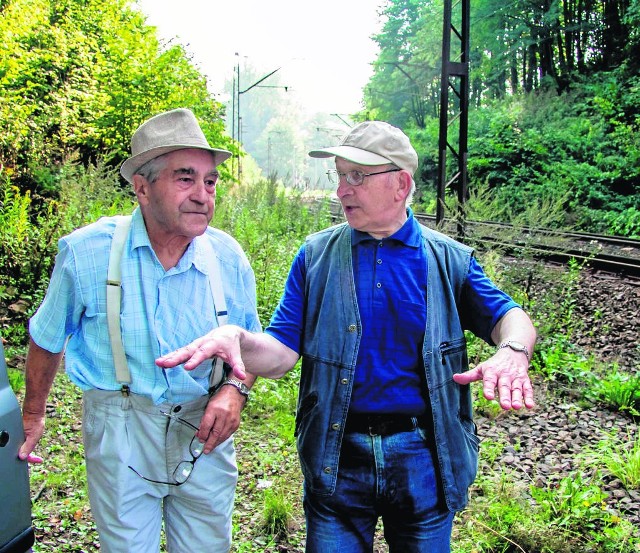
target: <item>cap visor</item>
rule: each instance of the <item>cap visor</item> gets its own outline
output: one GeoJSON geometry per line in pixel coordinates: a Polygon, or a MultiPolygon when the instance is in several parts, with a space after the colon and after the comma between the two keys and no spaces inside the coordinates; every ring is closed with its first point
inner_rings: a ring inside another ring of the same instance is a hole
{"type": "Polygon", "coordinates": [[[315,158],[324,158],[336,156],[361,165],[384,165],[392,162],[386,158],[377,154],[351,146],[335,146],[337,147],[326,148],[310,151],[308,155],[315,158]]]}

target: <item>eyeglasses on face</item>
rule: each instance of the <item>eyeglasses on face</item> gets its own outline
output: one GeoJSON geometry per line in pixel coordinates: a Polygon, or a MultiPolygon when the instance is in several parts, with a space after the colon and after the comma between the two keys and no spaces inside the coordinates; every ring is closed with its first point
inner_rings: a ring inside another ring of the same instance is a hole
{"type": "Polygon", "coordinates": [[[334,170],[327,171],[327,177],[331,184],[338,184],[343,177],[350,186],[359,186],[363,184],[365,178],[371,176],[401,171],[403,169],[397,168],[393,168],[386,170],[377,172],[367,173],[357,170],[349,171],[345,173],[334,170]]]}
{"type": "MultiPolygon", "coordinates": [[[[179,486],[187,482],[193,471],[196,462],[202,455],[204,448],[204,444],[199,441],[198,437],[194,435],[189,445],[189,452],[191,456],[191,460],[184,460],[179,463],[172,474],[173,481],[167,481],[155,480],[144,476],[131,466],[127,467],[143,479],[149,482],[166,485],[179,486]]],[[[160,411],[162,415],[166,416],[193,429],[197,432],[198,428],[186,420],[164,411],[160,411]]]]}

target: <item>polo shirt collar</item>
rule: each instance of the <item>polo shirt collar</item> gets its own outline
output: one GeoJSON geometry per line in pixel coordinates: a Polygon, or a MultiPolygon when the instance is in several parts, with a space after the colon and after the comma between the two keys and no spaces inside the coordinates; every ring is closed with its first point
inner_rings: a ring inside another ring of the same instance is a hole
{"type": "MultiPolygon", "coordinates": [[[[418,223],[414,216],[411,208],[407,206],[407,219],[400,229],[390,236],[381,240],[393,240],[410,247],[420,247],[422,238],[420,228],[418,223]]],[[[352,236],[351,234],[352,245],[355,246],[362,242],[379,240],[365,232],[352,229],[352,236]]]]}

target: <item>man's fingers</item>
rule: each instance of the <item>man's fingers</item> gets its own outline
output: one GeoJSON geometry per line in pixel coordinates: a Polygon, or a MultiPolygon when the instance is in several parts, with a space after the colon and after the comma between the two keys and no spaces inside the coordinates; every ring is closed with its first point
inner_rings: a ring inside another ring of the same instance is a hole
{"type": "Polygon", "coordinates": [[[39,457],[39,456],[32,453],[33,446],[26,442],[18,451],[18,458],[23,461],[25,461],[31,464],[39,464],[43,463],[43,458],[39,457]]]}
{"type": "Polygon", "coordinates": [[[238,356],[232,359],[229,359],[228,363],[232,368],[234,376],[241,380],[246,380],[246,369],[241,357],[238,356]]]}
{"type": "Polygon", "coordinates": [[[187,348],[181,348],[163,356],[156,359],[155,364],[163,368],[172,368],[182,363],[190,358],[190,355],[186,349],[187,348]]]}
{"type": "Polygon", "coordinates": [[[524,405],[529,409],[535,408],[534,394],[533,387],[531,382],[529,378],[527,378],[524,383],[522,388],[524,396],[524,405]]]}
{"type": "Polygon", "coordinates": [[[210,348],[203,342],[198,340],[156,359],[156,364],[163,368],[173,368],[183,363],[185,370],[192,370],[205,360],[214,356],[210,348]]]}
{"type": "Polygon", "coordinates": [[[28,460],[29,455],[31,454],[30,451],[31,451],[27,446],[26,448],[26,443],[19,449],[18,454],[18,456],[20,460],[28,460]]]}
{"type": "Polygon", "coordinates": [[[163,368],[171,368],[182,364],[185,370],[192,370],[208,359],[219,357],[233,368],[235,376],[243,380],[246,378],[245,370],[240,351],[240,347],[238,343],[223,338],[210,336],[206,336],[196,340],[185,346],[156,359],[156,364],[163,368]]]}
{"type": "Polygon", "coordinates": [[[219,422],[218,425],[214,425],[211,429],[210,433],[205,443],[204,452],[206,454],[210,453],[210,452],[227,438],[223,434],[223,430],[222,426],[219,422]]]}
{"type": "Polygon", "coordinates": [[[527,374],[517,370],[498,371],[489,363],[481,363],[475,368],[465,372],[453,375],[453,380],[460,385],[465,385],[482,379],[483,385],[483,396],[490,401],[496,399],[496,387],[499,403],[504,410],[514,409],[520,409],[523,405],[531,409],[535,406],[532,384],[527,374]]]}
{"type": "Polygon", "coordinates": [[[483,377],[481,368],[477,367],[462,373],[458,373],[453,375],[453,379],[457,384],[465,385],[482,379],[483,377]]]}

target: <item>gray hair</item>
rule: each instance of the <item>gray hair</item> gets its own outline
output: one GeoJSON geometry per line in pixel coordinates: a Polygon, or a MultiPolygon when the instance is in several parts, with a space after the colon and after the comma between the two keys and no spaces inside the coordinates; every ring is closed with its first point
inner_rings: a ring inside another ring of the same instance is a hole
{"type": "Polygon", "coordinates": [[[411,179],[411,186],[410,191],[406,199],[405,204],[408,208],[410,206],[413,200],[415,192],[416,192],[416,185],[415,181],[412,176],[411,179]]]}
{"type": "Polygon", "coordinates": [[[145,178],[148,182],[154,184],[162,171],[167,166],[166,153],[159,156],[152,159],[143,165],[134,172],[135,175],[140,175],[145,178]]]}

